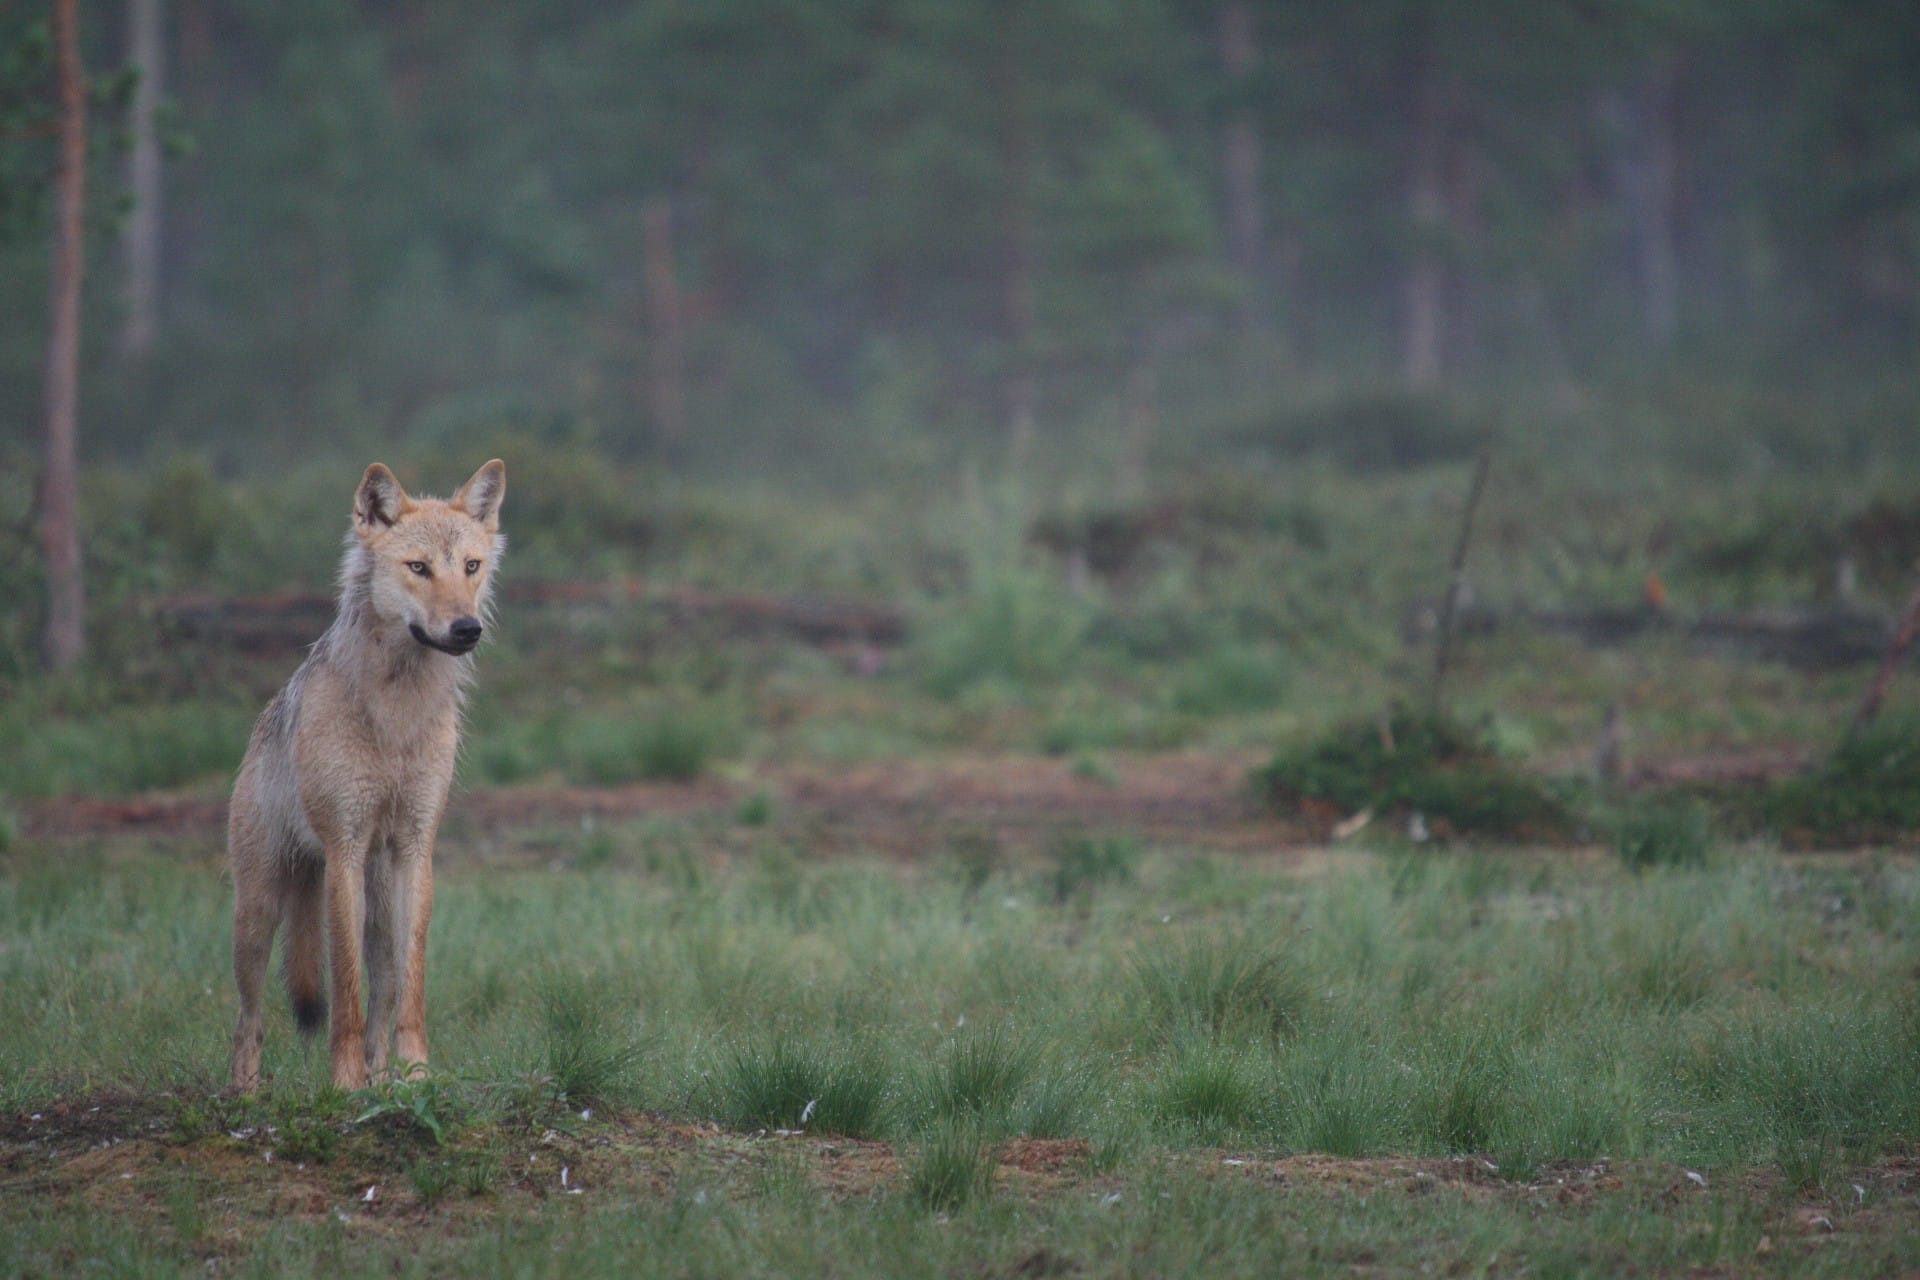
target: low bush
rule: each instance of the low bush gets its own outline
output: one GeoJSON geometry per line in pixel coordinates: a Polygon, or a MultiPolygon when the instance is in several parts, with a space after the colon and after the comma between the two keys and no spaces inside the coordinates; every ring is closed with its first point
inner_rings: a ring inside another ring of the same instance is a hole
{"type": "Polygon", "coordinates": [[[1289,812],[1307,807],[1332,821],[1366,810],[1397,815],[1419,814],[1433,835],[1467,834],[1508,839],[1559,839],[1570,834],[1574,823],[1566,805],[1538,780],[1515,768],[1492,748],[1486,729],[1468,725],[1443,712],[1416,710],[1401,705],[1378,719],[1349,721],[1316,740],[1282,750],[1254,779],[1268,802],[1289,812]]]}

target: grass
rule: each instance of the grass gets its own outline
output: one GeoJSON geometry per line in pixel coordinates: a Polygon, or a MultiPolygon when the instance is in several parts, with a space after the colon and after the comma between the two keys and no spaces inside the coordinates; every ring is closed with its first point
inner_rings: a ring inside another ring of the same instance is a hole
{"type": "MultiPolygon", "coordinates": [[[[756,1234],[703,1252],[709,1271],[802,1269],[853,1235],[926,1245],[919,1221],[948,1219],[961,1240],[929,1255],[1017,1263],[1044,1246],[1097,1271],[1137,1248],[1157,1266],[1270,1266],[1259,1230],[1329,1231],[1382,1259],[1464,1262],[1494,1244],[1537,1270],[1587,1249],[1660,1267],[1735,1256],[1669,1230],[1674,1221],[1737,1223],[1743,1261],[1782,1208],[1744,1184],[1769,1179],[1797,1202],[1886,1176],[1872,1164],[1920,1139],[1920,1040],[1914,1015],[1920,873],[1904,862],[1806,868],[1759,853],[1632,871],[1611,858],[1569,864],[1529,854],[1348,855],[1312,875],[1264,860],[1225,860],[1136,846],[1127,875],[1063,903],[1030,890],[1048,866],[1004,852],[964,878],[951,869],[742,852],[691,880],[624,847],[641,833],[621,828],[608,861],[563,872],[452,862],[441,879],[431,962],[436,1075],[343,1098],[323,1089],[324,1054],[301,1047],[280,1009],[269,1016],[267,1093],[246,1101],[217,1096],[227,1027],[224,897],[213,863],[126,846],[78,857],[29,843],[0,879],[0,1011],[15,1032],[0,1043],[0,1111],[49,1111],[64,1100],[121,1097],[159,1110],[111,1131],[176,1154],[132,1169],[162,1216],[149,1238],[125,1237],[76,1198],[58,1217],[67,1247],[169,1267],[215,1237],[238,1259],[277,1241],[290,1273],[321,1265],[326,1217],[251,1215],[261,1193],[209,1192],[241,1157],[316,1170],[327,1213],[423,1212],[435,1224],[434,1265],[458,1268],[483,1235],[511,1259],[596,1266],[618,1232],[676,1233],[675,1214],[756,1234]],[[1223,1149],[1237,1160],[1347,1159],[1384,1194],[1409,1161],[1486,1160],[1515,1190],[1609,1161],[1645,1180],[1696,1169],[1716,1187],[1715,1215],[1598,1189],[1599,1215],[1527,1218],[1497,1198],[1391,1198],[1405,1217],[1351,1235],[1315,1204],[1218,1180],[1223,1149]],[[551,1254],[553,1216],[533,1195],[565,1197],[568,1239],[608,1242],[551,1254]],[[772,1169],[751,1143],[827,1143],[772,1169]],[[1174,1229],[1215,1243],[1198,1253],[1158,1239],[1174,1229]],[[697,1140],[647,1126],[718,1123],[697,1140]],[[391,1207],[367,1210],[356,1198],[377,1182],[391,1207]],[[1835,897],[1883,906],[1834,914],[1835,897]]],[[[6,1186],[0,1197],[0,1262],[28,1272],[56,1245],[6,1186]]],[[[1846,1257],[1868,1268],[1911,1256],[1920,1207],[1893,1234],[1849,1240],[1846,1257]]],[[[384,1266],[383,1235],[342,1242],[352,1271],[384,1266]]]]}

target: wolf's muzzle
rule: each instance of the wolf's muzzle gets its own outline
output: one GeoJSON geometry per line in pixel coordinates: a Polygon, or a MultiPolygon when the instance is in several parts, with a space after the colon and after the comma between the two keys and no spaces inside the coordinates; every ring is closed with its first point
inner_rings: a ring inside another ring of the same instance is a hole
{"type": "Polygon", "coordinates": [[[478,619],[469,616],[457,619],[450,625],[447,638],[443,640],[434,637],[418,624],[410,624],[410,632],[419,643],[454,656],[460,656],[471,652],[480,640],[484,628],[478,619]]]}

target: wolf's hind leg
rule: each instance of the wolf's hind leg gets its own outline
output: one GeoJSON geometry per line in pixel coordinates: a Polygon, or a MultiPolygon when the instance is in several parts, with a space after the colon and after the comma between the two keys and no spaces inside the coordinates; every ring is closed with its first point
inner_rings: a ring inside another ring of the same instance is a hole
{"type": "Polygon", "coordinates": [[[258,1087],[264,1034],[261,1001],[264,979],[281,909],[269,875],[256,866],[250,868],[236,864],[233,945],[234,976],[239,998],[239,1014],[232,1045],[231,1083],[234,1090],[249,1091],[258,1087]]]}

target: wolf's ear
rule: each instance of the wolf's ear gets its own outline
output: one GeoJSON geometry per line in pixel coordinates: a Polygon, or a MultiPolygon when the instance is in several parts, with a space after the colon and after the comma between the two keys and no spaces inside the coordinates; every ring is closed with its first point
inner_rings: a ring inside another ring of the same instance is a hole
{"type": "Polygon", "coordinates": [[[393,473],[382,463],[373,463],[366,471],[356,494],[355,509],[355,529],[363,536],[393,524],[414,505],[393,473]]]}
{"type": "Polygon", "coordinates": [[[490,533],[498,530],[499,514],[504,494],[506,475],[504,463],[499,459],[493,459],[483,465],[451,499],[451,505],[465,511],[485,526],[490,533]]]}

